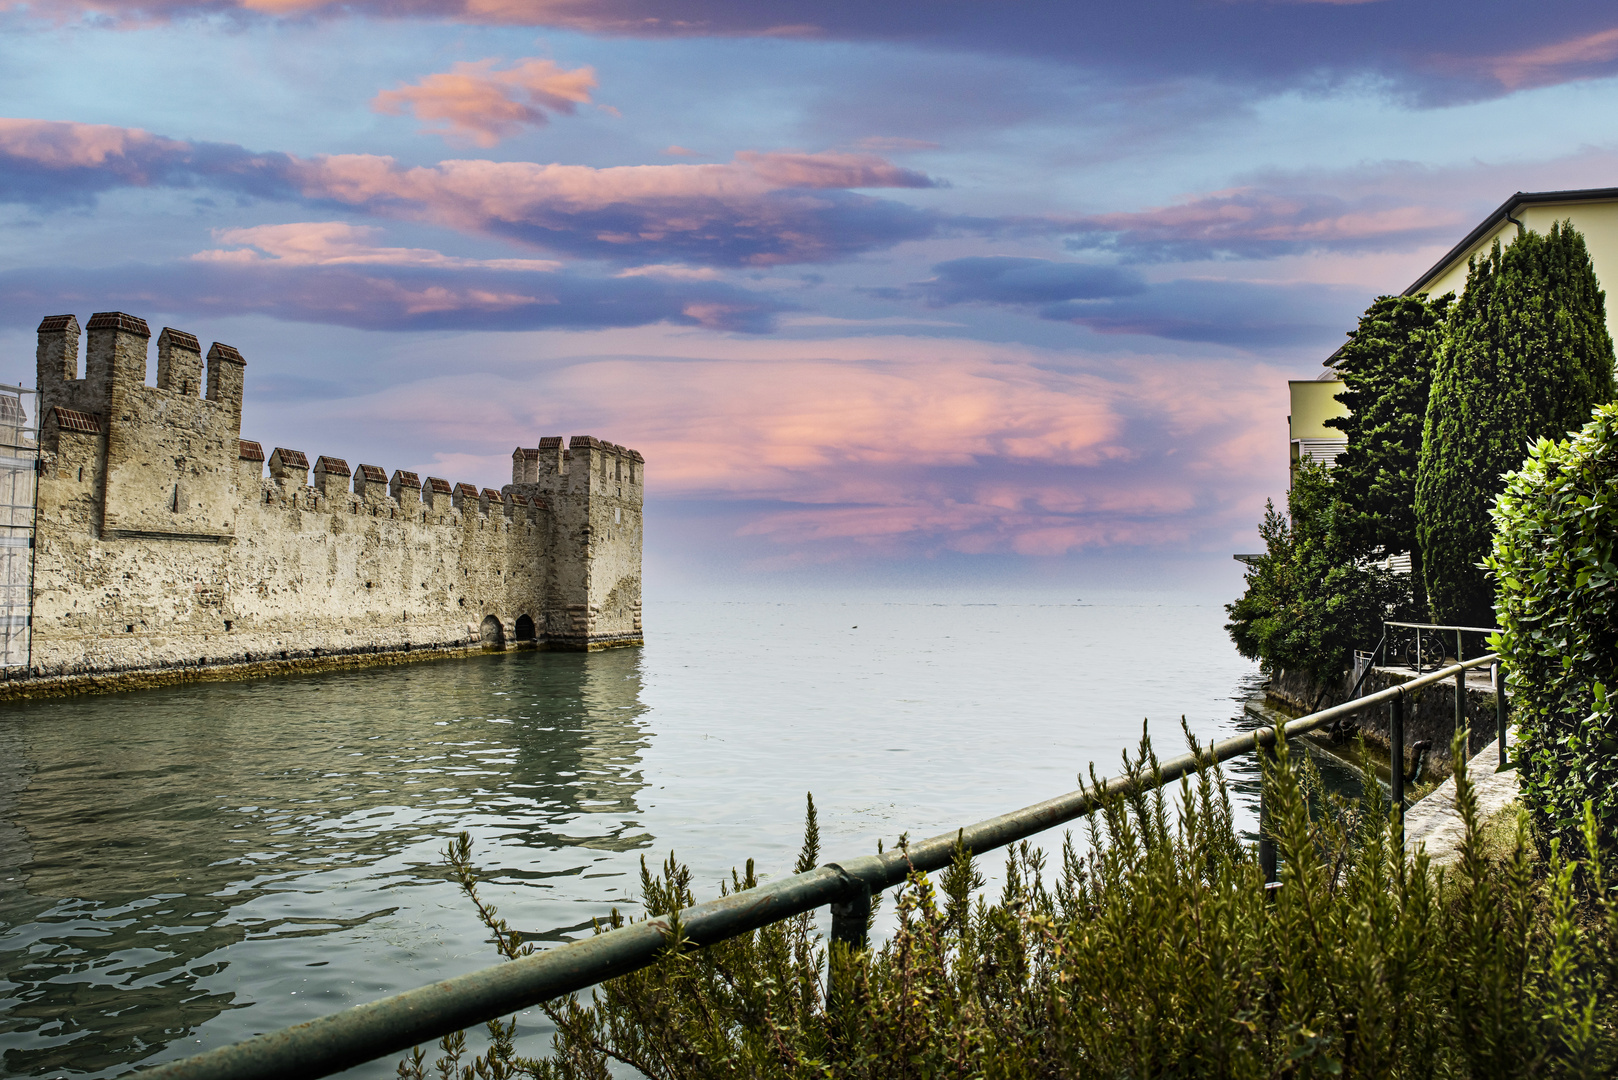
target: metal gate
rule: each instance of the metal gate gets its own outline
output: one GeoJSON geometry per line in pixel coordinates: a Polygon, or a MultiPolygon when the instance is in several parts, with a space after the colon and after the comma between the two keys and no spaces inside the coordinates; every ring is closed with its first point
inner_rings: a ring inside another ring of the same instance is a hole
{"type": "Polygon", "coordinates": [[[0,668],[27,667],[30,663],[34,531],[36,514],[37,472],[39,465],[37,391],[28,388],[0,385],[0,668]]]}

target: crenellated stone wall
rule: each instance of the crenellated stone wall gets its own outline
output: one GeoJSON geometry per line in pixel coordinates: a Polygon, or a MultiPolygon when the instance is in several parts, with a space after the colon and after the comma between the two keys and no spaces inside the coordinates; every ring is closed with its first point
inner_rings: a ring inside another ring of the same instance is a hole
{"type": "Polygon", "coordinates": [[[267,666],[320,658],[417,655],[513,646],[588,649],[641,644],[640,585],[644,460],[639,453],[589,436],[545,438],[513,455],[513,483],[498,491],[364,464],[317,456],[278,446],[267,458],[260,443],[239,438],[245,361],[235,349],[215,342],[204,359],[196,337],[168,328],[158,338],[158,386],[145,386],[149,329],[143,320],[119,312],[90,318],[85,375],[77,369],[79,327],[75,316],[48,317],[39,328],[40,447],[30,666],[9,684],[134,672],[267,666]]]}

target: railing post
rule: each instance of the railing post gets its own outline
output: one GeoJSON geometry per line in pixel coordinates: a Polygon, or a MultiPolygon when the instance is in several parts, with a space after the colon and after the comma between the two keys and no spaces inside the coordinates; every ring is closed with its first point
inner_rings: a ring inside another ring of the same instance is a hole
{"type": "Polygon", "coordinates": [[[1503,770],[1507,765],[1507,732],[1509,711],[1505,693],[1503,666],[1497,661],[1494,668],[1495,697],[1499,766],[1503,770]]]}
{"type": "MultiPolygon", "coordinates": [[[[1465,715],[1466,693],[1466,671],[1464,669],[1456,671],[1455,702],[1455,729],[1457,733],[1468,727],[1465,715]]],[[[1464,658],[1462,654],[1463,647],[1461,630],[1456,630],[1456,661],[1458,665],[1464,658]]],[[[1470,736],[1468,735],[1464,751],[1470,758],[1470,736]]]]}
{"type": "Polygon", "coordinates": [[[832,917],[831,940],[844,943],[854,950],[866,948],[872,896],[869,884],[852,878],[857,887],[848,898],[830,905],[832,917]]]}
{"type": "MultiPolygon", "coordinates": [[[[851,952],[866,949],[872,901],[872,893],[868,882],[844,875],[852,887],[845,899],[829,904],[832,916],[831,942],[845,944],[851,952]]],[[[835,973],[837,961],[829,954],[827,960],[827,1011],[836,1012],[850,988],[837,985],[835,973]]]]}
{"type": "Polygon", "coordinates": [[[1271,833],[1267,791],[1269,786],[1268,767],[1274,760],[1274,743],[1267,745],[1260,741],[1258,751],[1261,784],[1260,792],[1258,858],[1266,887],[1278,881],[1277,850],[1271,833]]]}
{"type": "Polygon", "coordinates": [[[1389,739],[1391,759],[1391,785],[1392,801],[1396,815],[1396,843],[1402,853],[1404,844],[1404,695],[1401,689],[1390,701],[1389,739]]]}
{"type": "MultiPolygon", "coordinates": [[[[1461,733],[1466,727],[1466,669],[1455,671],[1455,733],[1461,733]]],[[[1461,662],[1461,631],[1455,630],[1455,663],[1461,662]]],[[[1466,738],[1466,748],[1463,752],[1469,759],[1472,755],[1472,738],[1470,732],[1466,738]]]]}

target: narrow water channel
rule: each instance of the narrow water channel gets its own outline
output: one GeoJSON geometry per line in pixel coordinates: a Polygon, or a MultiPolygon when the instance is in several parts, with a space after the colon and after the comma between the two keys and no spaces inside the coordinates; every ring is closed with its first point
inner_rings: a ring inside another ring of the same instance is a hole
{"type": "MultiPolygon", "coordinates": [[[[251,1035],[494,962],[483,933],[446,879],[438,852],[454,830],[471,830],[493,899],[514,924],[547,941],[578,935],[614,905],[632,909],[639,861],[675,853],[692,865],[703,898],[725,870],[754,855],[765,872],[787,871],[798,845],[806,790],[820,805],[824,856],[863,853],[905,831],[920,837],[1070,789],[1089,761],[1110,773],[1148,716],[1164,753],[1179,752],[1181,714],[1202,738],[1233,732],[1257,673],[1228,646],[1218,605],[1119,595],[1036,603],[883,603],[850,599],[783,604],[648,604],[648,647],[586,655],[526,652],[293,679],[214,684],[0,707],[0,1073],[105,1076],[251,1035]]],[[[549,1038],[536,1013],[523,1016],[524,1050],[542,1054],[549,1038]]],[[[1243,814],[1251,821],[1254,790],[1249,765],[1232,770],[1243,814]]],[[[351,1075],[391,1076],[392,1062],[376,1062],[351,1075]]]]}

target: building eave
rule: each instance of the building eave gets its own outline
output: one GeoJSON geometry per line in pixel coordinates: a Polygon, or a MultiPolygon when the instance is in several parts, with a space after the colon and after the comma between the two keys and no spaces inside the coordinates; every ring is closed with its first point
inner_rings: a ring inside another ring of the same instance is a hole
{"type": "Polygon", "coordinates": [[[1405,296],[1412,296],[1423,292],[1426,286],[1446,270],[1461,256],[1496,229],[1518,209],[1526,206],[1568,203],[1618,201],[1618,187],[1599,188],[1536,192],[1517,192],[1501,205],[1401,294],[1405,296]]]}

